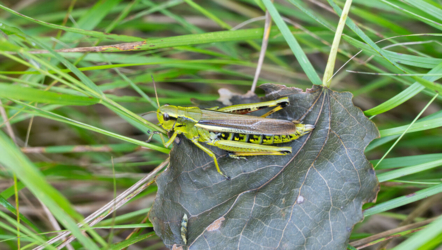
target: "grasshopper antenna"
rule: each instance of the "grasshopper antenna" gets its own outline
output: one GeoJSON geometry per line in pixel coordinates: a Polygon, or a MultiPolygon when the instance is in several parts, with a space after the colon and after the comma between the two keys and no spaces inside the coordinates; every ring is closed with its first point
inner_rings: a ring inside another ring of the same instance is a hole
{"type": "Polygon", "coordinates": [[[153,81],[154,89],[156,97],[156,102],[157,100],[158,109],[160,106],[159,101],[157,93],[156,86],[153,75],[151,75],[152,81],[153,81]]]}

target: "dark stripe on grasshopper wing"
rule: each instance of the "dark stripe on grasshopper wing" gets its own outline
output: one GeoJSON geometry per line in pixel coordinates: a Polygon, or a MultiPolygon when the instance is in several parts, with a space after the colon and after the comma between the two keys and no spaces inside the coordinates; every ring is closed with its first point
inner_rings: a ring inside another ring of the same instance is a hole
{"type": "Polygon", "coordinates": [[[252,111],[251,110],[250,108],[249,108],[245,108],[247,109],[242,109],[231,112],[231,113],[238,114],[246,114],[252,111]]]}
{"type": "Polygon", "coordinates": [[[261,107],[247,108],[236,110],[230,113],[239,114],[245,114],[259,110],[264,109],[270,107],[268,106],[259,106],[261,107]]]}

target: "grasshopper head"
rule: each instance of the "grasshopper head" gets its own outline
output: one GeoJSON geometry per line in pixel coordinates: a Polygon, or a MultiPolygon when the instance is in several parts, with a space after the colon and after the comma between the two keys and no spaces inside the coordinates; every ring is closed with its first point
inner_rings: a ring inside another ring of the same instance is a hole
{"type": "Polygon", "coordinates": [[[157,117],[160,125],[167,130],[172,130],[175,123],[178,117],[178,107],[176,106],[166,104],[166,105],[161,106],[157,111],[157,117]]]}
{"type": "Polygon", "coordinates": [[[200,119],[202,115],[202,111],[196,107],[182,107],[170,105],[162,105],[157,111],[157,117],[161,126],[169,131],[172,130],[177,122],[181,124],[181,126],[183,122],[197,123],[200,119]]]}

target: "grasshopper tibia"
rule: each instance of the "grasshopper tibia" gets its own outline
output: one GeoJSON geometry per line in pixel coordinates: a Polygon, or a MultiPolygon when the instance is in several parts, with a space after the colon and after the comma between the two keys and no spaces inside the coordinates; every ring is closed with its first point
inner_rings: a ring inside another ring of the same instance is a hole
{"type": "Polygon", "coordinates": [[[247,160],[247,158],[245,157],[240,157],[233,153],[228,153],[228,156],[231,158],[240,160],[239,159],[247,160]]]}

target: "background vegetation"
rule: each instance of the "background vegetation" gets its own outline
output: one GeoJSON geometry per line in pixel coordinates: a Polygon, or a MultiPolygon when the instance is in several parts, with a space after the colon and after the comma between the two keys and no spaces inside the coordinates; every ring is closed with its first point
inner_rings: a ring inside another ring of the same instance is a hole
{"type": "MultiPolygon", "coordinates": [[[[61,1],[24,0],[20,1],[2,1],[0,16],[1,41],[0,90],[1,107],[0,134],[0,249],[32,248],[55,236],[62,229],[68,228],[78,238],[69,246],[75,249],[123,248],[129,246],[135,249],[161,249],[163,245],[153,232],[147,216],[157,190],[154,183],[93,228],[88,228],[89,238],[75,228],[75,223],[94,212],[141,179],[167,158],[168,149],[164,149],[159,142],[145,143],[147,130],[156,129],[154,117],[149,117],[151,124],[137,115],[156,109],[151,74],[157,83],[160,104],[192,105],[191,99],[212,100],[219,98],[217,91],[222,87],[237,93],[245,93],[251,88],[260,51],[264,24],[263,2],[250,0],[223,0],[203,1],[181,0],[158,1],[142,0],[61,1]],[[117,44],[124,42],[137,43],[130,46],[98,47],[96,52],[57,53],[52,50],[117,44]],[[50,50],[43,54],[30,54],[35,49],[50,50]],[[137,51],[117,52],[123,48],[137,51]],[[62,221],[61,229],[54,217],[62,221]],[[17,210],[22,217],[16,218],[17,210]]],[[[376,204],[365,204],[365,220],[354,229],[350,242],[355,247],[377,249],[385,246],[386,242],[370,246],[388,238],[395,239],[386,248],[409,249],[436,249],[442,242],[441,204],[442,180],[442,136],[441,85],[433,82],[442,76],[442,55],[440,32],[442,28],[442,2],[426,0],[382,0],[376,1],[354,0],[349,16],[360,29],[357,34],[346,26],[338,55],[337,69],[361,50],[332,80],[331,89],[353,92],[355,102],[379,127],[382,136],[367,147],[366,154],[376,168],[381,187],[376,204]],[[378,42],[383,57],[367,39],[378,42]]],[[[336,10],[343,7],[344,1],[309,0],[281,0],[273,3],[277,10],[288,22],[288,26],[319,74],[323,74],[338,18],[336,10]]],[[[306,89],[312,85],[277,27],[273,25],[265,58],[258,84],[270,82],[306,89]]]]}

